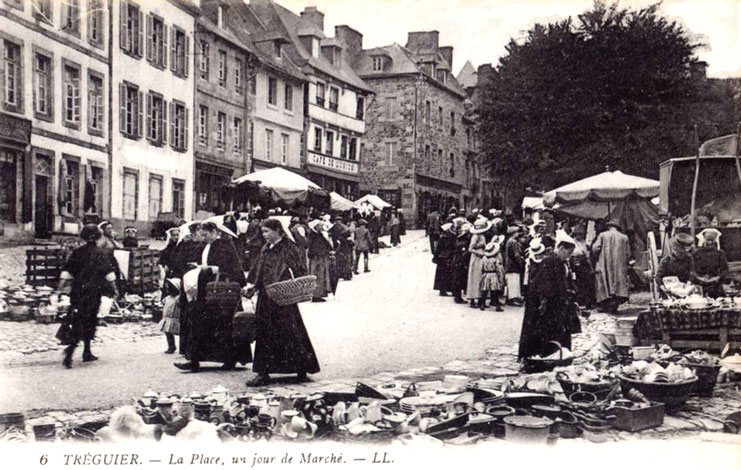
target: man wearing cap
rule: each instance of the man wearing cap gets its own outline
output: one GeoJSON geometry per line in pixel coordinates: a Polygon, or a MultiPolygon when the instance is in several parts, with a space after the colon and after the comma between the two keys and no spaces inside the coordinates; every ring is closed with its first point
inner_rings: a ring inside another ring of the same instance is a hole
{"type": "Polygon", "coordinates": [[[629,299],[629,282],[628,273],[630,257],[630,243],[627,236],[619,231],[619,225],[615,222],[608,222],[608,229],[599,235],[592,246],[592,257],[597,260],[595,267],[595,277],[596,301],[602,309],[611,313],[617,313],[618,306],[629,299]]]}
{"type": "Polygon", "coordinates": [[[721,234],[717,229],[709,228],[702,231],[698,236],[699,242],[699,246],[692,256],[694,261],[696,274],[696,281],[703,288],[703,292],[706,296],[714,298],[721,297],[725,295],[723,288],[723,281],[727,277],[729,269],[727,259],[725,253],[719,247],[719,239],[721,234]]]}
{"type": "Polygon", "coordinates": [[[138,248],[138,241],[136,237],[137,229],[131,226],[124,227],[124,237],[122,241],[123,248],[138,248]]]}
{"type": "Polygon", "coordinates": [[[370,272],[369,265],[369,254],[372,244],[370,232],[367,227],[367,221],[362,218],[358,220],[358,226],[355,232],[355,247],[354,274],[359,274],[358,270],[359,266],[360,258],[362,256],[364,260],[364,272],[370,272]]]}

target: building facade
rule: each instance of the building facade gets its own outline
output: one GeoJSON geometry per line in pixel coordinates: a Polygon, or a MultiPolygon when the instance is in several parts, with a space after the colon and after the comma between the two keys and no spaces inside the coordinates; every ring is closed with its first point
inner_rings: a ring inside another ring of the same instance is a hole
{"type": "Polygon", "coordinates": [[[0,41],[3,53],[0,69],[2,100],[0,107],[0,229],[2,238],[11,239],[49,238],[54,234],[75,234],[78,230],[78,221],[86,214],[109,216],[107,187],[110,177],[108,114],[107,102],[109,98],[108,3],[104,0],[71,0],[66,2],[9,0],[0,3],[0,41]]]}
{"type": "Polygon", "coordinates": [[[314,7],[307,7],[300,16],[278,5],[272,0],[250,0],[249,8],[262,23],[269,26],[266,31],[266,39],[285,52],[290,61],[300,67],[307,80],[304,89],[303,115],[304,123],[304,151],[307,176],[325,189],[336,192],[350,199],[359,197],[360,171],[366,127],[365,116],[366,103],[372,91],[355,72],[354,64],[362,47],[362,35],[348,26],[335,27],[335,37],[327,37],[324,33],[324,15],[314,7]]]}
{"type": "Polygon", "coordinates": [[[453,47],[439,47],[439,32],[409,32],[406,47],[397,44],[373,49],[363,50],[358,65],[358,73],[375,92],[375,98],[368,107],[366,145],[361,170],[364,191],[373,192],[402,210],[407,221],[413,223],[425,220],[426,214],[434,208],[445,210],[451,207],[462,207],[464,203],[464,189],[467,185],[464,118],[466,94],[451,72],[453,47]]]}
{"type": "Polygon", "coordinates": [[[112,31],[111,72],[112,77],[111,108],[113,112],[111,118],[111,218],[115,226],[131,225],[147,231],[162,213],[170,213],[177,218],[192,219],[194,212],[194,145],[192,120],[194,115],[195,97],[194,30],[200,11],[195,5],[185,0],[142,1],[126,0],[111,0],[112,31]]]}
{"type": "Polygon", "coordinates": [[[287,43],[287,39],[268,30],[252,10],[241,0],[228,0],[231,6],[230,13],[227,17],[227,24],[230,30],[249,46],[254,55],[253,67],[247,84],[249,103],[249,147],[252,158],[249,170],[256,171],[278,166],[302,173],[305,162],[305,154],[303,150],[304,112],[304,86],[307,78],[296,64],[292,62],[283,46],[287,43]]]}
{"type": "Polygon", "coordinates": [[[226,18],[233,13],[228,3],[216,0],[203,0],[200,5],[202,13],[196,24],[195,43],[195,83],[196,89],[194,113],[195,197],[195,209],[197,217],[201,213],[222,213],[227,209],[222,190],[234,178],[249,172],[250,162],[247,140],[249,114],[248,81],[251,71],[249,64],[255,61],[248,47],[229,31],[226,18]]]}

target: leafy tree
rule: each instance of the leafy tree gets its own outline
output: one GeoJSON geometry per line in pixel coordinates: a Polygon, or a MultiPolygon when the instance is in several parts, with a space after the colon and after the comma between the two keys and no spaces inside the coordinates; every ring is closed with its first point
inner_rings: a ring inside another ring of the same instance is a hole
{"type": "Polygon", "coordinates": [[[504,55],[488,77],[480,77],[479,104],[479,132],[484,160],[494,175],[518,189],[529,186],[547,190],[602,171],[606,165],[627,173],[657,178],[659,163],[671,157],[692,155],[696,149],[693,128],[697,124],[701,140],[734,130],[734,112],[730,85],[709,88],[702,74],[692,73],[699,64],[694,52],[697,47],[680,25],[659,15],[657,5],[635,10],[599,2],[580,16],[545,25],[536,24],[522,41],[511,40],[504,55]]]}

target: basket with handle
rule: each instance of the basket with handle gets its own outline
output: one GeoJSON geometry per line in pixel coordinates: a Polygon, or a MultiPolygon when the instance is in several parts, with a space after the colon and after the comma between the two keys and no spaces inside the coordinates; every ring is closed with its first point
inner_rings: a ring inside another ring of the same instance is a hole
{"type": "Polygon", "coordinates": [[[265,287],[266,294],[279,306],[285,306],[310,301],[312,298],[316,288],[316,276],[312,275],[308,275],[295,278],[292,269],[288,268],[291,278],[290,280],[276,282],[265,287]]]}
{"type": "Polygon", "coordinates": [[[241,288],[239,283],[230,281],[222,281],[220,278],[220,273],[217,272],[215,280],[206,284],[205,288],[204,303],[207,308],[225,311],[232,313],[237,309],[241,296],[241,288]]]}

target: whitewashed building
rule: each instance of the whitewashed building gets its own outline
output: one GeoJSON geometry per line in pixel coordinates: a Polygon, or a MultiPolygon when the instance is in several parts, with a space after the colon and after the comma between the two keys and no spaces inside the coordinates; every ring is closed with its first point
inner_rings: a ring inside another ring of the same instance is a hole
{"type": "Polygon", "coordinates": [[[53,235],[76,234],[84,214],[109,215],[109,199],[106,189],[110,175],[108,120],[107,112],[109,96],[108,5],[106,0],[68,0],[64,2],[48,0],[5,0],[0,3],[0,47],[3,53],[0,69],[2,93],[0,107],[0,238],[49,238],[53,235]]]}
{"type": "Polygon", "coordinates": [[[194,157],[193,123],[195,89],[194,80],[194,36],[195,22],[201,11],[192,3],[184,0],[137,1],[131,0],[111,0],[113,24],[112,59],[112,133],[111,218],[115,226],[130,225],[147,230],[161,213],[174,213],[175,217],[189,219],[193,216],[194,157]]]}

